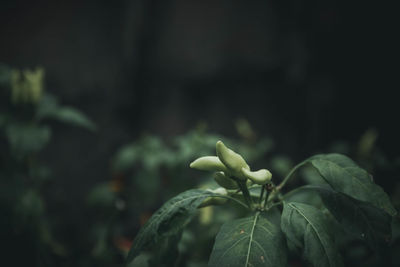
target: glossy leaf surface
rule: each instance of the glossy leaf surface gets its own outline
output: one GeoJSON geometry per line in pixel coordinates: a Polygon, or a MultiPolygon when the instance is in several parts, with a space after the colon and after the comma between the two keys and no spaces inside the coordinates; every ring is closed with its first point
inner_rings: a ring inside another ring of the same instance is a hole
{"type": "Polygon", "coordinates": [[[158,210],[152,216],[141,229],[134,240],[126,261],[131,262],[143,250],[155,244],[162,238],[177,234],[193,217],[197,209],[204,199],[211,196],[215,196],[216,194],[210,191],[205,190],[193,189],[184,192],[171,199],[167,202],[158,210]]]}
{"type": "Polygon", "coordinates": [[[295,202],[285,202],[281,220],[281,227],[290,243],[291,241],[296,247],[303,248],[305,258],[314,266],[343,266],[340,254],[339,254],[334,241],[332,230],[326,216],[321,211],[314,207],[306,204],[295,202]]]}
{"type": "Polygon", "coordinates": [[[216,266],[220,267],[229,266],[241,266],[245,267],[250,266],[286,266],[287,255],[287,250],[283,234],[279,228],[272,223],[262,214],[258,212],[253,216],[236,220],[225,223],[222,227],[217,236],[212,253],[210,257],[209,266],[216,266]]]}
{"type": "Polygon", "coordinates": [[[343,193],[358,200],[368,202],[379,208],[383,209],[389,214],[393,216],[397,213],[390,201],[388,195],[384,192],[382,188],[374,183],[371,176],[363,169],[356,164],[349,157],[339,154],[322,154],[311,157],[308,161],[316,168],[323,178],[335,191],[343,193]]]}

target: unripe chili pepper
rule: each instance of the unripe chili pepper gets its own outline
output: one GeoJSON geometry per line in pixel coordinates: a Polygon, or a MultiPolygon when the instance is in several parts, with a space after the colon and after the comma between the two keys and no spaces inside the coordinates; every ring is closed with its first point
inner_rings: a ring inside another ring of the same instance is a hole
{"type": "Polygon", "coordinates": [[[246,180],[247,178],[242,175],[241,169],[244,168],[249,170],[250,169],[248,165],[241,155],[238,154],[224,145],[222,141],[218,141],[216,144],[216,152],[218,157],[221,161],[228,169],[234,176],[242,180],[246,180]]]}
{"type": "Polygon", "coordinates": [[[245,177],[249,179],[255,183],[260,185],[264,185],[271,181],[272,175],[269,171],[265,169],[261,169],[253,172],[247,169],[243,168],[242,167],[242,172],[245,177]]]}
{"type": "Polygon", "coordinates": [[[227,170],[226,166],[222,163],[218,157],[214,156],[204,156],[206,157],[201,157],[197,159],[190,164],[190,167],[195,169],[207,171],[222,171],[227,172],[227,170]]]}

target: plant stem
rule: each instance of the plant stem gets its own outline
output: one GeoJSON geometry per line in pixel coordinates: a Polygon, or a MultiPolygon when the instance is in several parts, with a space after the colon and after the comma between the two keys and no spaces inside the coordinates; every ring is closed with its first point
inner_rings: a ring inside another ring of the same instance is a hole
{"type": "Polygon", "coordinates": [[[252,205],[252,200],[248,189],[245,182],[238,180],[236,180],[237,183],[243,194],[243,196],[247,203],[249,208],[251,209],[252,205]]]}
{"type": "Polygon", "coordinates": [[[263,207],[265,209],[267,204],[270,191],[268,190],[266,190],[266,194],[263,207]]]}
{"type": "Polygon", "coordinates": [[[277,191],[280,191],[285,185],[289,180],[294,172],[301,167],[307,163],[308,163],[308,160],[305,160],[294,167],[284,179],[276,188],[277,191]]]}
{"type": "Polygon", "coordinates": [[[261,190],[259,200],[259,204],[261,205],[263,197],[265,190],[265,185],[263,185],[261,190]]]}

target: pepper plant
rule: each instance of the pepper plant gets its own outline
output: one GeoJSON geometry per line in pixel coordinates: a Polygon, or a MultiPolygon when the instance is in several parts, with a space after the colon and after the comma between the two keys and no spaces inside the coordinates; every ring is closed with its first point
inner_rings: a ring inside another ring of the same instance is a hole
{"type": "Polygon", "coordinates": [[[372,176],[344,154],[321,154],[310,157],[294,167],[279,184],[274,182],[271,172],[266,169],[253,171],[243,157],[225,146],[220,140],[216,144],[216,156],[200,157],[189,165],[195,169],[214,172],[214,180],[220,187],[216,189],[193,189],[184,192],[166,202],[147,222],[141,229],[134,240],[127,258],[127,263],[131,262],[143,251],[152,247],[165,240],[178,237],[182,230],[194,217],[198,209],[210,205],[224,205],[230,203],[241,206],[248,211],[246,217],[232,220],[223,224],[216,238],[209,260],[208,266],[286,266],[290,252],[299,253],[311,266],[344,266],[336,240],[338,236],[347,233],[361,239],[371,248],[379,252],[380,248],[389,242],[391,237],[391,220],[397,213],[383,189],[373,182],[372,176]],[[317,172],[323,183],[303,185],[285,193],[283,189],[300,168],[309,166],[317,172]],[[303,201],[296,195],[305,194],[318,194],[321,203],[303,201]]]}

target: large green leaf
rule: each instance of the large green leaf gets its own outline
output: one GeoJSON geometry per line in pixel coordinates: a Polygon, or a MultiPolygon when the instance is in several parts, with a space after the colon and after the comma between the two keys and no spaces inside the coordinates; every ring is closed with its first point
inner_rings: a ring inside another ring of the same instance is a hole
{"type": "Polygon", "coordinates": [[[225,223],[222,227],[216,238],[213,250],[210,257],[209,266],[219,266],[217,267],[232,266],[254,267],[261,266],[286,266],[287,258],[287,249],[283,234],[279,228],[265,218],[263,214],[258,212],[253,216],[246,218],[239,219],[225,223]]]}
{"type": "Polygon", "coordinates": [[[381,187],[372,182],[372,178],[368,173],[357,165],[349,158],[340,154],[322,154],[311,157],[308,161],[316,168],[323,178],[334,190],[345,194],[361,201],[369,202],[375,206],[384,210],[388,213],[393,216],[397,213],[390,201],[388,196],[381,187]]]}
{"type": "Polygon", "coordinates": [[[158,210],[152,216],[141,229],[134,240],[127,258],[128,263],[132,261],[141,251],[150,247],[157,243],[157,242],[163,238],[177,234],[193,217],[197,209],[204,199],[211,196],[215,196],[216,194],[207,190],[194,189],[186,191],[171,199],[167,202],[158,210]]]}
{"type": "Polygon", "coordinates": [[[304,252],[304,257],[314,266],[342,266],[343,264],[335,244],[330,224],[325,216],[321,211],[314,207],[306,204],[294,202],[284,202],[284,206],[281,221],[281,227],[287,238],[291,242],[297,247],[303,248],[304,252]]]}
{"type": "Polygon", "coordinates": [[[319,192],[325,205],[340,224],[348,233],[361,239],[366,241],[370,246],[372,248],[377,249],[381,245],[390,242],[391,234],[391,216],[382,210],[377,208],[366,202],[360,201],[345,195],[339,192],[334,191],[329,188],[318,186],[312,187],[319,192]]]}

